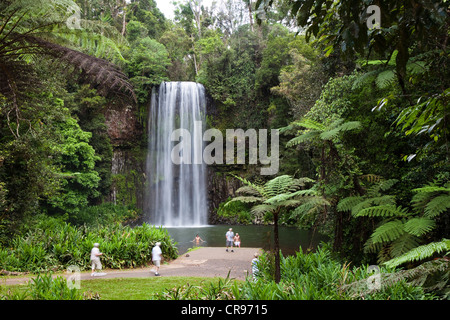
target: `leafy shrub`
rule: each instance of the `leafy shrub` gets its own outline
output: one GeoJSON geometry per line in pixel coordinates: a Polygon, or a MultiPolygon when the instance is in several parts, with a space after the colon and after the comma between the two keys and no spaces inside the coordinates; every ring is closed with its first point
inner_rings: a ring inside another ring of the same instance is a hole
{"type": "Polygon", "coordinates": [[[33,282],[30,285],[30,295],[33,300],[83,300],[83,295],[75,288],[69,288],[67,285],[67,281],[64,277],[59,277],[53,278],[51,274],[45,274],[41,275],[38,275],[37,278],[32,279],[33,282]]]}
{"type": "Polygon", "coordinates": [[[395,281],[384,281],[381,275],[392,273],[393,269],[380,268],[381,285],[373,290],[370,286],[371,269],[367,266],[354,267],[350,269],[349,265],[340,263],[333,258],[330,250],[326,247],[319,247],[316,253],[303,253],[301,249],[294,255],[285,257],[281,255],[281,281],[277,284],[273,279],[273,259],[270,254],[265,253],[260,257],[258,262],[259,276],[255,282],[247,281],[240,290],[237,299],[260,300],[351,300],[358,299],[377,300],[382,299],[401,300],[412,299],[410,300],[431,299],[434,297],[426,294],[420,286],[414,286],[400,278],[395,281]]]}
{"type": "Polygon", "coordinates": [[[90,252],[94,243],[98,242],[103,253],[102,260],[102,265],[107,268],[125,268],[143,266],[151,261],[151,250],[155,243],[160,241],[163,255],[166,259],[174,259],[177,255],[177,249],[166,229],[151,226],[147,224],[135,227],[124,226],[118,223],[113,225],[92,227],[85,226],[77,227],[56,219],[48,218],[40,221],[22,237],[17,237],[12,240],[8,248],[0,248],[0,269],[15,271],[25,271],[34,272],[62,270],[72,265],[77,265],[80,269],[85,270],[90,268],[90,252]]]}
{"type": "Polygon", "coordinates": [[[229,219],[235,221],[240,224],[251,224],[252,218],[250,212],[250,208],[248,204],[238,201],[229,202],[230,198],[228,198],[227,201],[220,203],[217,211],[217,215],[222,218],[229,219]],[[229,203],[226,205],[224,204],[229,203]]]}

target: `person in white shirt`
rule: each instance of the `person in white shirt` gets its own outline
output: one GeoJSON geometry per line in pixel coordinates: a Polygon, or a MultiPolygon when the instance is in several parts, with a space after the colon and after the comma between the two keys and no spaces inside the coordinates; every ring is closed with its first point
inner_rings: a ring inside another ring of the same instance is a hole
{"type": "Polygon", "coordinates": [[[100,256],[103,255],[100,251],[99,248],[99,243],[94,243],[94,247],[92,248],[91,253],[90,259],[91,261],[92,271],[91,276],[94,276],[95,272],[96,269],[101,270],[102,268],[102,266],[100,260],[100,256]]]}
{"type": "Polygon", "coordinates": [[[228,253],[228,248],[231,247],[231,252],[234,252],[232,248],[233,248],[234,233],[233,232],[231,227],[228,232],[226,234],[226,250],[228,253]]]}
{"type": "Polygon", "coordinates": [[[157,242],[153,248],[152,251],[152,260],[155,267],[154,271],[152,270],[154,273],[155,271],[155,276],[160,276],[159,271],[162,252],[161,247],[160,249],[161,243],[159,242],[157,242]]]}
{"type": "Polygon", "coordinates": [[[259,271],[258,268],[259,254],[257,253],[255,253],[251,263],[252,269],[253,280],[256,281],[258,274],[259,271]]]}

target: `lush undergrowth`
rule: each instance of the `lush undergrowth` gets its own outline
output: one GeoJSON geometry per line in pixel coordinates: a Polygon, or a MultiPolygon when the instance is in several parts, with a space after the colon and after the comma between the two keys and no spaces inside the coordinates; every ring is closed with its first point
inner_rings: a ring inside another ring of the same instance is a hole
{"type": "Polygon", "coordinates": [[[426,287],[415,284],[411,278],[399,276],[398,270],[392,269],[380,268],[373,272],[374,267],[366,266],[352,267],[348,264],[341,264],[333,258],[329,249],[322,247],[314,253],[305,253],[299,252],[295,255],[281,257],[282,280],[277,284],[273,279],[273,256],[268,253],[261,255],[258,264],[259,272],[255,279],[249,278],[245,281],[239,281],[229,278],[155,277],[143,278],[101,279],[82,281],[79,290],[68,288],[66,280],[61,277],[52,279],[51,274],[40,275],[27,286],[14,286],[0,291],[0,299],[9,300],[22,300],[27,299],[36,300],[143,300],[427,300],[443,298],[427,292],[426,287]]]}
{"type": "Polygon", "coordinates": [[[176,300],[218,299],[227,300],[341,300],[422,300],[437,299],[434,295],[427,293],[423,287],[415,285],[405,277],[397,276],[389,276],[396,274],[394,269],[375,268],[377,272],[373,273],[373,267],[367,266],[351,267],[347,264],[342,264],[332,258],[330,249],[321,247],[314,253],[308,253],[298,252],[296,255],[281,257],[281,271],[282,277],[280,282],[276,284],[273,278],[274,260],[271,254],[266,253],[261,256],[258,263],[259,273],[255,279],[249,279],[244,282],[235,282],[230,279],[222,280],[213,285],[200,287],[186,284],[164,291],[156,297],[159,299],[176,300]]]}
{"type": "Polygon", "coordinates": [[[7,247],[0,248],[0,269],[23,272],[37,272],[63,270],[70,266],[76,266],[81,270],[90,269],[90,252],[95,242],[100,243],[100,249],[103,254],[101,261],[104,268],[131,268],[145,265],[151,261],[151,249],[158,240],[161,244],[164,259],[172,259],[177,257],[177,249],[167,230],[145,224],[135,227],[125,226],[119,223],[100,226],[75,226],[57,219],[48,218],[39,220],[25,235],[12,239],[7,247]]]}
{"type": "Polygon", "coordinates": [[[4,286],[0,287],[0,300],[149,300],[160,299],[165,296],[162,293],[171,291],[173,287],[179,287],[188,286],[197,290],[204,288],[202,292],[205,293],[209,287],[215,292],[222,292],[224,287],[220,285],[224,279],[193,277],[160,277],[138,278],[94,279],[96,280],[82,280],[80,284],[80,289],[70,289],[67,285],[66,279],[62,277],[54,277],[49,273],[39,276],[27,285],[22,285],[4,286]]]}

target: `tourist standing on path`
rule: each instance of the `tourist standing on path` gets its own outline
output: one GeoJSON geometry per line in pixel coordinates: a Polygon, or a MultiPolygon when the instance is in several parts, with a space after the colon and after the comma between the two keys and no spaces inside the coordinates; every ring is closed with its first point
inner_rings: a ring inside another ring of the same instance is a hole
{"type": "Polygon", "coordinates": [[[160,264],[162,253],[160,246],[162,244],[159,242],[157,242],[153,248],[152,251],[152,260],[155,267],[154,272],[155,272],[155,276],[160,276],[159,272],[160,264]]]}
{"type": "Polygon", "coordinates": [[[256,281],[257,276],[259,271],[258,268],[257,264],[259,260],[259,254],[257,253],[255,253],[251,263],[252,269],[253,280],[256,281]]]}
{"type": "Polygon", "coordinates": [[[236,233],[236,235],[233,240],[234,240],[234,244],[235,246],[240,248],[241,242],[241,241],[240,237],[238,233],[236,233]]]}
{"type": "Polygon", "coordinates": [[[101,262],[100,260],[100,256],[103,255],[100,251],[99,248],[99,243],[94,243],[94,247],[92,248],[90,257],[92,269],[91,277],[95,275],[95,270],[101,270],[102,268],[101,262]]]}
{"type": "Polygon", "coordinates": [[[232,248],[233,248],[233,244],[234,234],[232,230],[232,228],[230,228],[228,232],[226,234],[226,249],[227,253],[228,251],[229,246],[231,248],[231,252],[234,252],[232,248]]]}

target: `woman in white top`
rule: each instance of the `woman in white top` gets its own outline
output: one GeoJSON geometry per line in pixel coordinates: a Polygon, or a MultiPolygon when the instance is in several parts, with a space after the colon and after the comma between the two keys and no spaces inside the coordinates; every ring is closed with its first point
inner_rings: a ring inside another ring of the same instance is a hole
{"type": "Polygon", "coordinates": [[[162,252],[160,247],[161,243],[159,242],[157,242],[153,248],[152,251],[152,260],[155,267],[154,272],[155,272],[155,276],[159,276],[160,274],[157,272],[159,271],[161,258],[162,252]]]}
{"type": "Polygon", "coordinates": [[[101,262],[100,261],[100,257],[102,254],[99,249],[99,243],[94,243],[94,247],[92,248],[91,253],[90,259],[91,261],[92,271],[91,276],[94,276],[95,272],[95,269],[101,270],[102,268],[101,262]]]}

